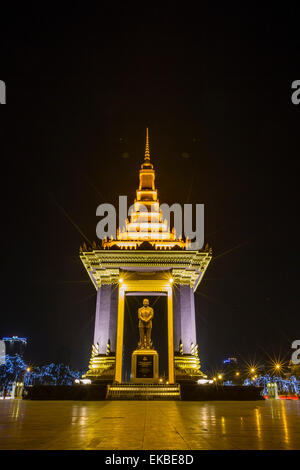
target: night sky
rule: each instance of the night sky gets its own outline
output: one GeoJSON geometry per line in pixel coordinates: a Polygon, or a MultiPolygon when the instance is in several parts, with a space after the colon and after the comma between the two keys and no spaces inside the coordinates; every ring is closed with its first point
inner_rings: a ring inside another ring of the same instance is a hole
{"type": "Polygon", "coordinates": [[[79,259],[79,247],[85,239],[96,240],[96,207],[103,202],[117,203],[119,195],[127,195],[132,203],[138,183],[138,170],[144,154],[145,127],[149,125],[151,158],[155,168],[160,202],[205,203],[205,238],[213,248],[213,259],[196,294],[197,324],[200,355],[204,371],[213,368],[226,356],[238,356],[246,360],[265,360],[266,354],[290,357],[292,340],[300,339],[298,242],[299,142],[300,107],[291,103],[291,83],[300,78],[299,12],[291,6],[281,7],[274,2],[271,8],[244,2],[234,7],[213,7],[206,2],[188,3],[164,2],[160,4],[104,1],[75,4],[70,8],[26,4],[5,13],[1,20],[1,79],[7,83],[7,107],[1,108],[2,242],[1,259],[2,275],[0,336],[18,335],[28,337],[27,360],[34,364],[58,360],[68,362],[75,368],[87,368],[92,343],[96,293],[79,259]]]}

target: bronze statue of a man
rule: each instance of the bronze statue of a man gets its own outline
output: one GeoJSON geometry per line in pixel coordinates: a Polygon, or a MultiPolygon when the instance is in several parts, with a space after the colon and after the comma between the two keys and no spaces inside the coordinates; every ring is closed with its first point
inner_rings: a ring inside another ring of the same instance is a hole
{"type": "Polygon", "coordinates": [[[139,349],[151,349],[151,340],[152,320],[154,313],[153,309],[149,305],[149,300],[144,298],[143,303],[143,307],[139,308],[138,310],[139,326],[140,340],[138,345],[139,349]]]}

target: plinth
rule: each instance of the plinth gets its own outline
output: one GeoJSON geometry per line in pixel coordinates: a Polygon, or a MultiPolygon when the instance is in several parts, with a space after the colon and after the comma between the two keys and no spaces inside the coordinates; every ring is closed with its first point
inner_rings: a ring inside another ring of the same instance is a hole
{"type": "Polygon", "coordinates": [[[153,349],[137,349],[132,354],[131,380],[131,382],[136,383],[141,383],[145,384],[150,383],[158,383],[159,379],[159,359],[158,352],[153,349]]]}

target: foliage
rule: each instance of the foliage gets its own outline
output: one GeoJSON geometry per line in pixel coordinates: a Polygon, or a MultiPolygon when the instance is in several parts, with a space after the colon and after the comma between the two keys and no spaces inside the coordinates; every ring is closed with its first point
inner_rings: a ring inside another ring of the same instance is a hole
{"type": "Polygon", "coordinates": [[[69,366],[64,364],[58,364],[52,363],[40,366],[32,367],[27,371],[27,366],[22,358],[18,355],[6,355],[6,359],[5,364],[0,365],[0,389],[9,388],[13,382],[24,382],[24,386],[33,385],[72,385],[75,379],[81,377],[82,373],[79,371],[72,371],[69,366]]]}
{"type": "Polygon", "coordinates": [[[11,356],[6,354],[6,359],[4,364],[0,365],[0,385],[1,389],[8,388],[11,383],[15,382],[19,382],[23,380],[24,375],[26,372],[26,365],[23,359],[18,355],[11,356]]]}
{"type": "Polygon", "coordinates": [[[268,394],[267,383],[276,383],[278,388],[278,393],[283,395],[288,394],[298,394],[299,396],[300,390],[300,383],[295,376],[292,376],[288,379],[277,376],[272,376],[268,374],[258,376],[255,380],[247,379],[245,380],[244,385],[248,386],[250,385],[259,386],[263,386],[263,394],[266,395],[268,394]]]}
{"type": "Polygon", "coordinates": [[[80,372],[76,372],[71,370],[69,366],[62,364],[51,363],[40,367],[35,367],[32,372],[29,373],[27,378],[24,381],[25,385],[72,385],[76,378],[80,378],[81,374],[80,372]]]}

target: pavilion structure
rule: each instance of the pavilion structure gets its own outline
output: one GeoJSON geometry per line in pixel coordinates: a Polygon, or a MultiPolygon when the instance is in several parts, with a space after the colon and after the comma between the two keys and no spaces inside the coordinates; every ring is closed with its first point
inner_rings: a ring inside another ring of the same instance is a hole
{"type": "Polygon", "coordinates": [[[103,239],[100,245],[94,244],[90,248],[85,244],[80,249],[80,258],[97,292],[94,337],[89,368],[84,377],[94,383],[105,382],[113,384],[122,384],[123,353],[130,355],[132,351],[123,351],[125,296],[130,295],[143,296],[164,295],[167,300],[167,316],[168,324],[166,341],[168,345],[168,372],[167,383],[173,384],[188,380],[193,381],[207,377],[201,372],[196,333],[195,304],[194,295],[202,279],[212,257],[211,249],[207,247],[198,251],[188,249],[188,241],[181,237],[177,237],[175,231],[171,230],[159,207],[158,194],[155,183],[155,170],[150,159],[149,138],[147,128],[145,155],[139,171],[139,185],[134,203],[134,208],[124,227],[118,229],[115,239],[103,239]]]}

